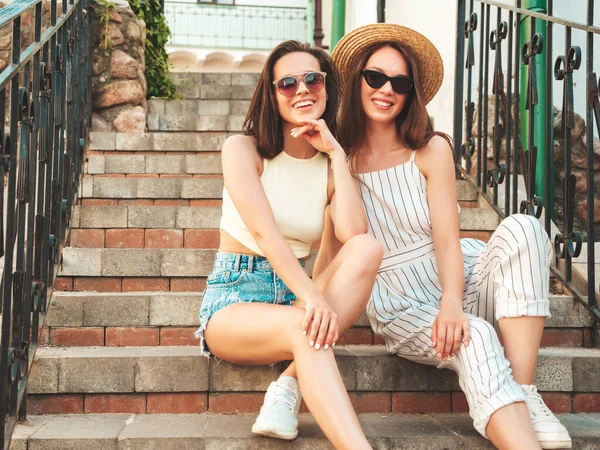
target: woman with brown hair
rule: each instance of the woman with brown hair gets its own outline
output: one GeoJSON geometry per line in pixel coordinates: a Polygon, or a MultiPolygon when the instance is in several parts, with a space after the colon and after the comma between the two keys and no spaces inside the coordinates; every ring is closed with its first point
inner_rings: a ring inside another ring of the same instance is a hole
{"type": "Polygon", "coordinates": [[[340,333],[351,325],[365,307],[382,257],[382,246],[366,233],[368,228],[356,180],[351,175],[344,152],[330,130],[334,130],[339,96],[336,73],[326,53],[295,41],[287,41],[277,46],[268,57],[251,102],[244,126],[245,135],[228,137],[222,149],[224,185],[219,251],[208,279],[199,314],[200,326],[197,333],[204,355],[213,355],[236,364],[265,365],[287,360],[294,360],[282,377],[270,386],[259,418],[252,429],[257,434],[293,439],[297,434],[297,415],[300,404],[300,390],[317,423],[334,446],[341,449],[371,449],[363,433],[344,386],[332,350],[340,333]],[[312,281],[303,268],[313,243],[321,238],[326,207],[330,210],[336,236],[343,244],[339,254],[325,267],[318,259],[312,281]]]}
{"type": "Polygon", "coordinates": [[[424,36],[406,27],[388,24],[376,24],[356,29],[344,37],[335,48],[332,58],[339,71],[343,95],[339,118],[340,141],[361,183],[361,195],[366,209],[370,233],[384,246],[384,255],[367,310],[373,330],[384,339],[389,352],[414,361],[455,371],[468,401],[475,428],[501,449],[570,448],[571,440],[567,431],[550,411],[532,383],[545,320],[549,315],[549,266],[552,250],[548,237],[537,218],[515,214],[502,221],[487,243],[473,239],[460,239],[453,153],[449,136],[434,131],[425,107],[441,86],[444,66],[437,50],[424,36]],[[497,325],[503,339],[504,350],[493,326],[497,325]]]}

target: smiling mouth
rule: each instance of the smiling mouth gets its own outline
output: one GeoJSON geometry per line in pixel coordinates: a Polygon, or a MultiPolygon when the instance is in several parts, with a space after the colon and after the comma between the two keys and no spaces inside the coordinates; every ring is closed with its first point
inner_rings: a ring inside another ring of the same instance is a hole
{"type": "Polygon", "coordinates": [[[311,100],[305,100],[297,102],[291,106],[296,109],[307,109],[311,107],[315,104],[315,102],[311,100]]]}
{"type": "Polygon", "coordinates": [[[377,107],[386,109],[390,108],[393,104],[389,102],[383,101],[384,100],[373,99],[372,101],[377,107]]]}

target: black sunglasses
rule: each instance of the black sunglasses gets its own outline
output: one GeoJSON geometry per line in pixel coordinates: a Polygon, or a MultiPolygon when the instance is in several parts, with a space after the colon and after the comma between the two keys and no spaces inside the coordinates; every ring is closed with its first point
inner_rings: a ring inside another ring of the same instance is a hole
{"type": "Polygon", "coordinates": [[[397,94],[405,94],[409,92],[414,85],[412,77],[401,75],[390,77],[376,70],[362,69],[362,74],[366,82],[371,88],[378,89],[385,85],[389,80],[393,89],[397,94]]]}
{"type": "Polygon", "coordinates": [[[287,97],[293,96],[297,91],[300,81],[302,81],[308,89],[314,92],[319,92],[324,88],[325,84],[326,73],[322,72],[306,72],[304,73],[292,74],[279,78],[273,82],[280,94],[287,97]]]}

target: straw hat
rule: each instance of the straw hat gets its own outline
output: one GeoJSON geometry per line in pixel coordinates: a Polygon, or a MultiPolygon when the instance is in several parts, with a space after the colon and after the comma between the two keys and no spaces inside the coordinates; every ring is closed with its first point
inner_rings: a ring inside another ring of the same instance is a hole
{"type": "Polygon", "coordinates": [[[377,23],[360,27],[347,34],[337,43],[332,54],[332,59],[339,72],[341,89],[344,89],[349,75],[350,69],[358,64],[357,57],[363,49],[380,43],[393,42],[412,50],[417,59],[419,73],[426,103],[430,102],[440,88],[443,78],[443,61],[436,47],[423,35],[409,28],[394,24],[377,23]]]}

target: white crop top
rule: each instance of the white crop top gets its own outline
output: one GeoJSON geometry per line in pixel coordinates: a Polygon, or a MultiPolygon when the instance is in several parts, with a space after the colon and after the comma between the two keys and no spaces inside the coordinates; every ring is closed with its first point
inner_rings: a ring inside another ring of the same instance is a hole
{"type": "MultiPolygon", "coordinates": [[[[260,179],[274,214],[276,225],[292,249],[297,258],[304,258],[310,254],[311,245],[321,237],[324,225],[324,212],[327,204],[328,160],[327,156],[320,152],[310,159],[296,159],[283,151],[271,160],[263,159],[263,172],[260,179]]],[[[222,213],[220,229],[224,230],[239,242],[257,254],[265,256],[241,218],[226,188],[224,186],[222,213]]]]}

